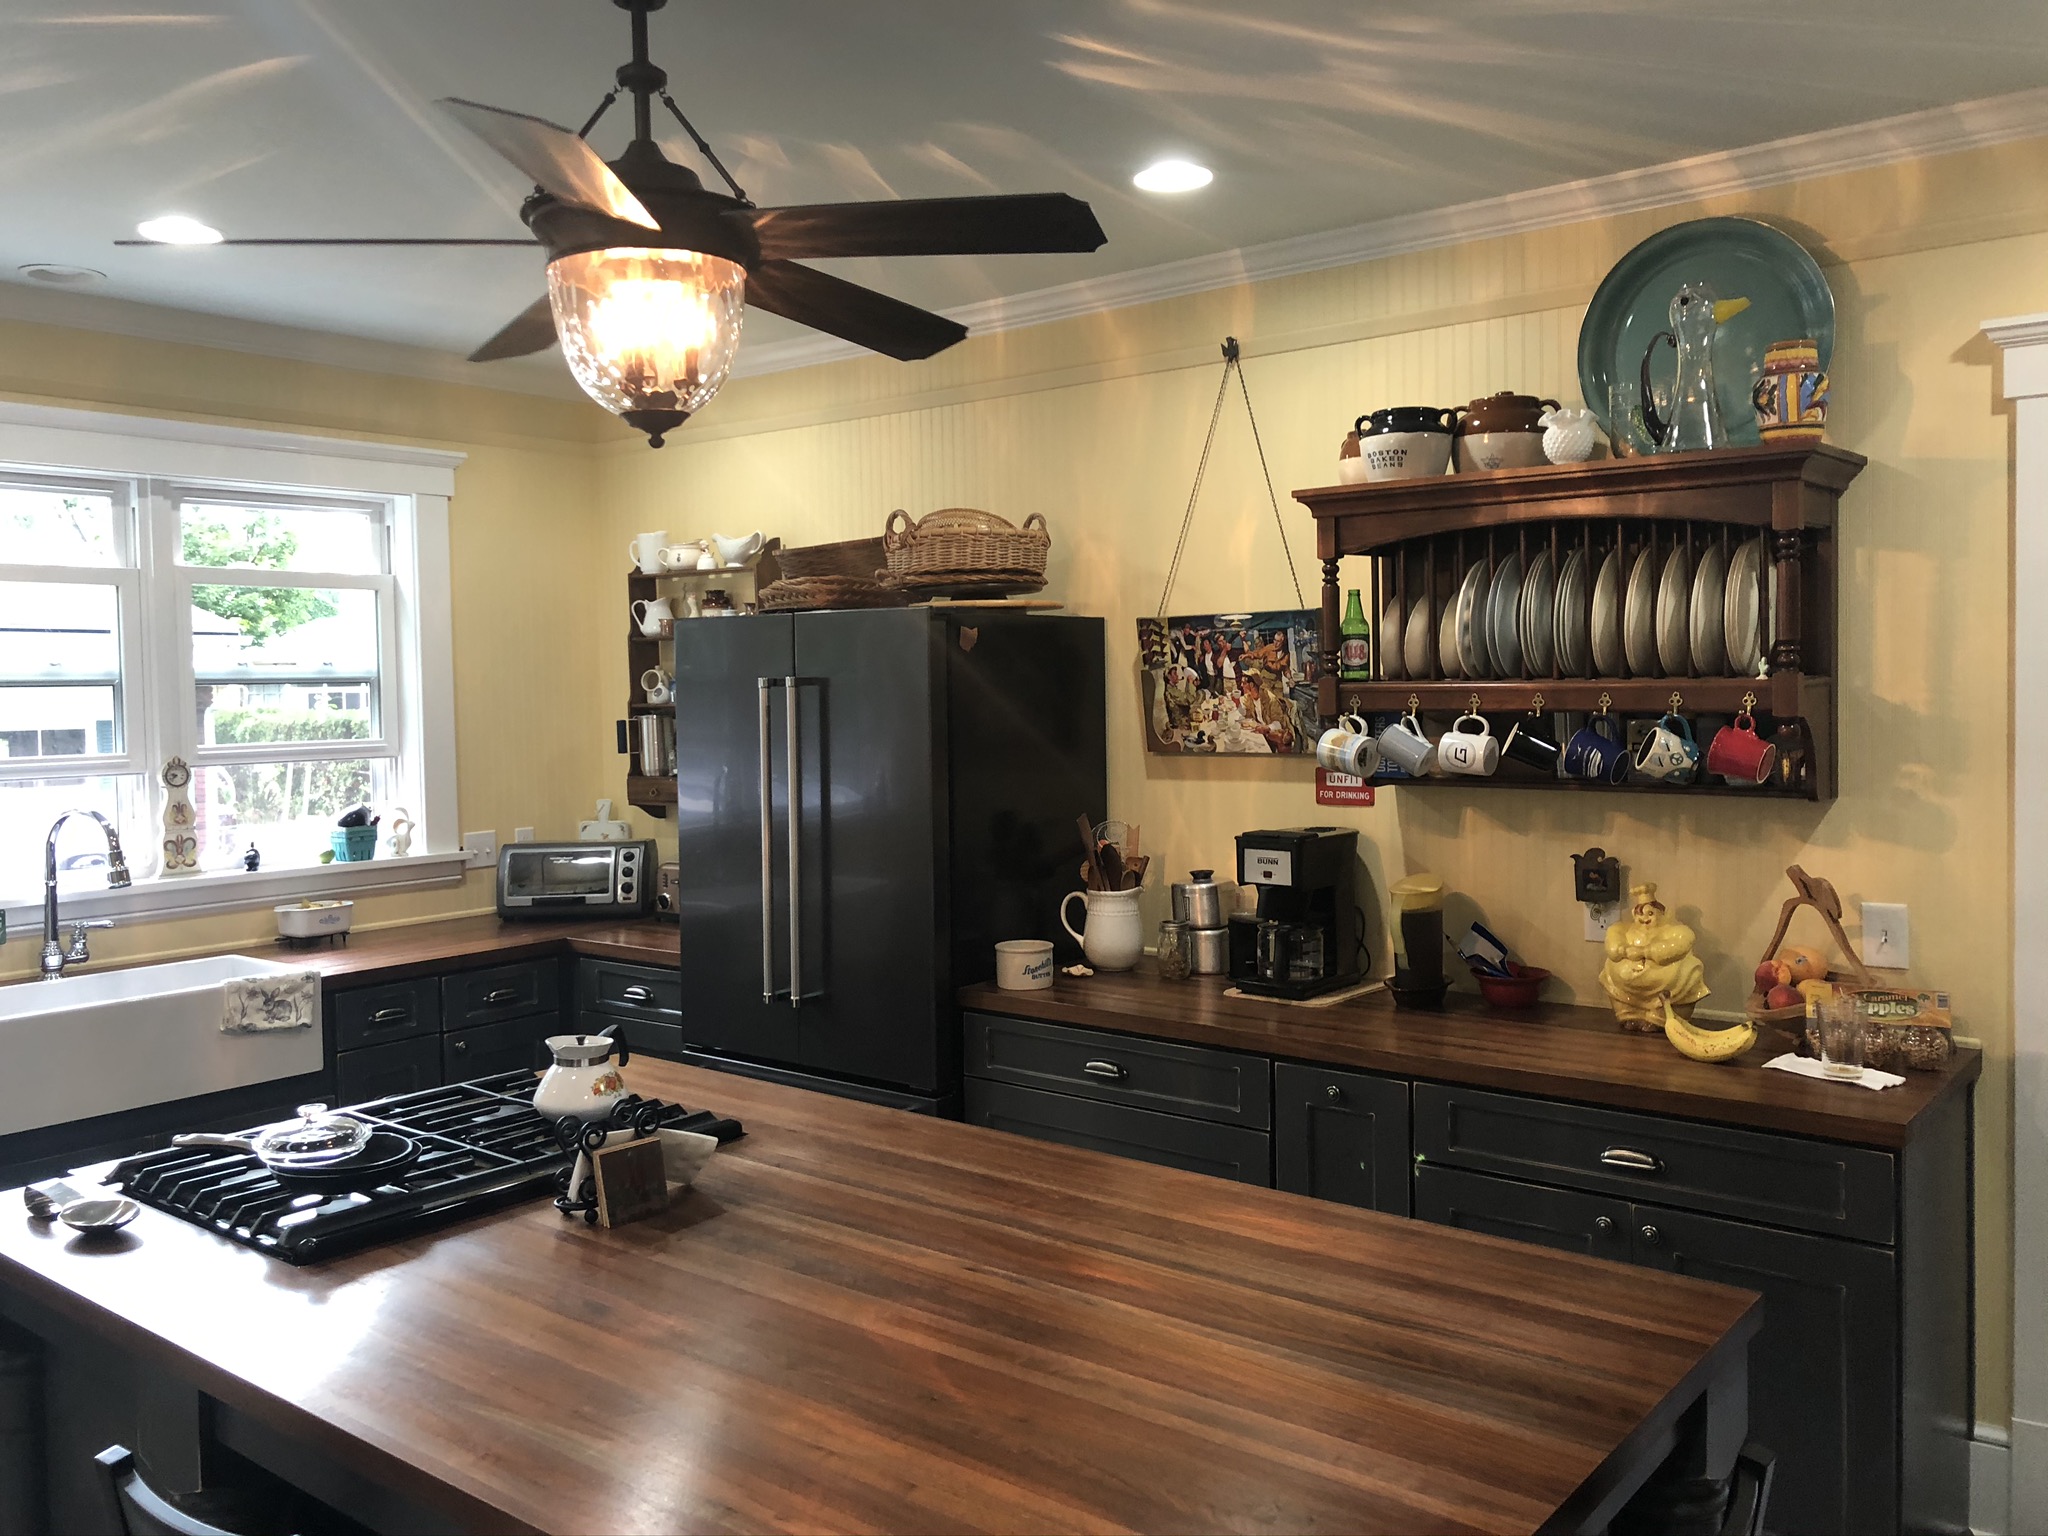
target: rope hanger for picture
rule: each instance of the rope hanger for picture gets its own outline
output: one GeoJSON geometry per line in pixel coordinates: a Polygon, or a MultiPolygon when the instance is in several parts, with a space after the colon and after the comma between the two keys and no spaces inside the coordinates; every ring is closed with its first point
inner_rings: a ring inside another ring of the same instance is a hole
{"type": "Polygon", "coordinates": [[[1296,598],[1297,609],[1306,607],[1278,503],[1241,363],[1240,346],[1236,338],[1227,336],[1222,343],[1223,370],[1188,501],[1157,609],[1157,618],[1164,619],[1212,452],[1228,385],[1234,373],[1238,380],[1259,461],[1296,598]]]}

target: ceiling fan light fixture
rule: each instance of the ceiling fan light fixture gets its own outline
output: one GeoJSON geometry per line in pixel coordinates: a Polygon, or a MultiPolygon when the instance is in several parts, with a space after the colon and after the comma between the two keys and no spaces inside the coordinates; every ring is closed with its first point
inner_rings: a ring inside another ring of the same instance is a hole
{"type": "Polygon", "coordinates": [[[206,245],[220,243],[223,237],[220,231],[194,218],[180,214],[171,214],[143,221],[136,226],[136,233],[145,240],[174,245],[206,245]]]}
{"type": "Polygon", "coordinates": [[[1134,185],[1144,191],[1162,194],[1175,194],[1195,191],[1210,184],[1214,174],[1205,166],[1181,158],[1169,158],[1157,161],[1139,171],[1133,178],[1134,185]]]}
{"type": "Polygon", "coordinates": [[[739,343],[745,307],[746,271],[739,263],[694,251],[628,247],[576,253],[556,258],[548,267],[550,305],[565,359],[580,386],[593,400],[647,434],[657,448],[665,434],[709,402],[727,379],[739,343]]]}

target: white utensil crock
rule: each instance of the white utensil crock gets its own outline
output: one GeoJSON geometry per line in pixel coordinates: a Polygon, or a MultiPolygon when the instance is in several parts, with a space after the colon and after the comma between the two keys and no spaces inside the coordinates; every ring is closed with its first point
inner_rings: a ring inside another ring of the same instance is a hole
{"type": "Polygon", "coordinates": [[[1143,930],[1139,912],[1140,889],[1113,892],[1074,891],[1063,900],[1060,914],[1063,927],[1082,945],[1084,955],[1091,966],[1100,971],[1118,971],[1132,969],[1143,952],[1143,930]],[[1067,916],[1071,903],[1076,898],[1085,900],[1086,931],[1076,930],[1067,916]]]}

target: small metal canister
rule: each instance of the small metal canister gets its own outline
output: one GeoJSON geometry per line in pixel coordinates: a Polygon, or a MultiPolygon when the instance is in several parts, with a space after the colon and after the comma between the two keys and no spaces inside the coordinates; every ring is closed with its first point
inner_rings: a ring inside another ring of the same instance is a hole
{"type": "Polygon", "coordinates": [[[1192,869],[1188,882],[1173,883],[1170,888],[1173,918],[1191,929],[1222,929],[1226,923],[1221,886],[1213,878],[1213,869],[1192,869]]]}
{"type": "Polygon", "coordinates": [[[1189,955],[1191,973],[1197,975],[1222,975],[1228,972],[1230,953],[1230,929],[1226,926],[1208,928],[1190,928],[1183,932],[1189,955]]]}

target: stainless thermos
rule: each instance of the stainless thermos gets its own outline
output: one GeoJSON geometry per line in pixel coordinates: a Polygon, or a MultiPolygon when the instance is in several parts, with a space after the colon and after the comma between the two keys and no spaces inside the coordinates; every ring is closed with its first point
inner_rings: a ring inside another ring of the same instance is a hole
{"type": "Polygon", "coordinates": [[[1192,870],[1189,881],[1172,883],[1170,889],[1173,919],[1184,925],[1191,975],[1221,975],[1229,969],[1229,948],[1222,888],[1213,878],[1213,869],[1192,870]]]}

